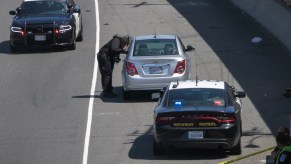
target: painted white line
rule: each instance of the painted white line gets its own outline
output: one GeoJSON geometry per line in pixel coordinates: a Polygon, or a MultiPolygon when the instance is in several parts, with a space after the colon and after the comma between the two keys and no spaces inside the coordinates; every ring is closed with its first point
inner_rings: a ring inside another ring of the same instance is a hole
{"type": "Polygon", "coordinates": [[[82,164],[87,164],[89,147],[90,137],[91,128],[92,122],[92,117],[94,101],[95,87],[96,87],[97,75],[98,68],[97,55],[96,55],[99,50],[99,42],[100,30],[99,15],[99,11],[98,0],[95,0],[95,6],[96,24],[96,41],[94,58],[94,64],[92,80],[90,95],[88,110],[87,122],[86,129],[85,139],[84,146],[83,155],[83,159],[82,164]]]}

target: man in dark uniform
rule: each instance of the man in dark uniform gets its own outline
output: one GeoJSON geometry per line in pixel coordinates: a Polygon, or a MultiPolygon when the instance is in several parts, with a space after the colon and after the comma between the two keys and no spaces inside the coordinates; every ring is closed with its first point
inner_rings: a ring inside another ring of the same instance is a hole
{"type": "Polygon", "coordinates": [[[276,164],[291,164],[291,146],[289,145],[288,144],[289,140],[289,136],[283,133],[279,133],[276,138],[277,145],[280,147],[281,147],[281,151],[280,151],[278,156],[276,160],[276,164]]]}
{"type": "Polygon", "coordinates": [[[274,160],[274,164],[291,164],[291,154],[290,137],[290,132],[288,128],[286,127],[280,127],[278,130],[276,137],[276,140],[277,144],[276,148],[272,151],[271,156],[274,160]]]}
{"type": "Polygon", "coordinates": [[[114,35],[112,39],[101,48],[97,55],[99,70],[101,74],[101,79],[103,92],[102,95],[104,97],[117,97],[117,94],[113,92],[112,80],[112,76],[115,63],[119,63],[120,59],[120,54],[122,53],[126,53],[128,46],[129,45],[131,40],[129,36],[121,36],[117,34],[115,35],[114,35]]]}

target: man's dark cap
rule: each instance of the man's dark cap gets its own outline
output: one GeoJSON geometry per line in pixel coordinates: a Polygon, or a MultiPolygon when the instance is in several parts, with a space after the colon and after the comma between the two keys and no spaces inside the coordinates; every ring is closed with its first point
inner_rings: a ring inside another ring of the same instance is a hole
{"type": "Polygon", "coordinates": [[[131,38],[127,35],[122,38],[121,39],[122,44],[126,45],[130,44],[131,40],[131,38]]]}
{"type": "Polygon", "coordinates": [[[121,44],[123,45],[127,45],[130,44],[131,40],[131,37],[128,35],[124,35],[116,34],[112,37],[115,38],[119,38],[121,40],[121,44]]]}

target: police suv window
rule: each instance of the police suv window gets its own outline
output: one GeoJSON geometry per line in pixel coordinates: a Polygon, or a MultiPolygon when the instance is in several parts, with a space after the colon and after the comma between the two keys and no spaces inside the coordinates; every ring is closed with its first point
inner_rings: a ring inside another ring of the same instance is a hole
{"type": "Polygon", "coordinates": [[[71,5],[75,6],[75,2],[72,0],[71,0],[66,1],[70,4],[73,4],[71,5]]]}
{"type": "Polygon", "coordinates": [[[162,100],[161,98],[161,102],[163,102],[162,106],[168,107],[169,105],[169,90],[166,90],[164,94],[163,95],[162,100]]]}
{"type": "Polygon", "coordinates": [[[234,101],[234,94],[232,88],[231,90],[229,86],[227,86],[227,91],[228,103],[229,105],[233,105],[234,101]]]}

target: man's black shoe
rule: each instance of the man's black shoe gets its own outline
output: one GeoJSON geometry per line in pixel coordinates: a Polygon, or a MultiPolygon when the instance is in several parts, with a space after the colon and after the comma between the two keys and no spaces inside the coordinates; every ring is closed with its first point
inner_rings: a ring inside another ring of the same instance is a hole
{"type": "Polygon", "coordinates": [[[115,93],[113,92],[103,92],[102,96],[105,97],[110,98],[119,96],[115,93]]]}

